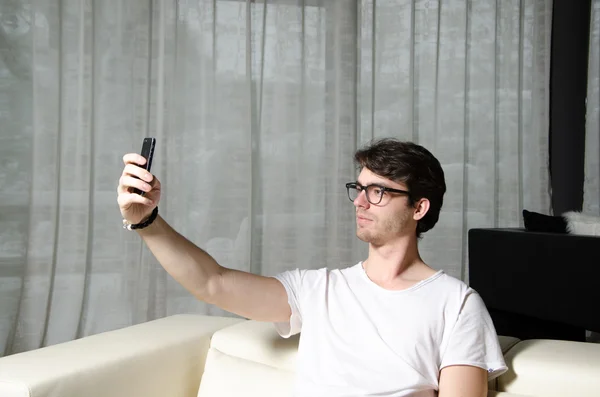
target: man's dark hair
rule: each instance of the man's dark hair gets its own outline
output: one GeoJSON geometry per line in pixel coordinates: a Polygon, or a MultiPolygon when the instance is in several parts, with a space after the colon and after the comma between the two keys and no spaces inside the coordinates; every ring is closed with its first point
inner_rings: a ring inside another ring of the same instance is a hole
{"type": "Polygon", "coordinates": [[[405,184],[410,193],[409,198],[412,206],[422,198],[427,198],[430,203],[430,208],[424,217],[418,223],[416,231],[417,237],[434,227],[438,220],[443,203],[443,198],[446,188],[444,173],[440,163],[427,149],[412,142],[403,142],[389,137],[372,142],[355,153],[354,159],[360,168],[366,168],[378,175],[396,182],[405,184]]]}

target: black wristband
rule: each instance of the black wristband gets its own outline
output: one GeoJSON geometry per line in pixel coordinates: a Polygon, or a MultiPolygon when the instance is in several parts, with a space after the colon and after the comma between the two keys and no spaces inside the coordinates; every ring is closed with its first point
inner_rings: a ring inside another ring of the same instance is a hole
{"type": "Polygon", "coordinates": [[[129,230],[137,230],[145,228],[152,224],[157,217],[158,213],[158,205],[152,212],[150,216],[144,221],[140,223],[136,224],[132,224],[124,223],[123,227],[129,230]]]}

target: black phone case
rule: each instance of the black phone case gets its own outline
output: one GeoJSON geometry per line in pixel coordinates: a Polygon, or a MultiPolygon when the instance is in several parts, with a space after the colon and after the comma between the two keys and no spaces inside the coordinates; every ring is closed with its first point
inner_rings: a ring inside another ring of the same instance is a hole
{"type": "MultiPolygon", "coordinates": [[[[156,143],[156,139],[148,137],[149,138],[144,138],[142,148],[140,153],[147,161],[145,165],[139,165],[140,167],[145,169],[150,172],[156,143]]],[[[134,187],[133,192],[142,196],[146,193],[134,187]]]]}

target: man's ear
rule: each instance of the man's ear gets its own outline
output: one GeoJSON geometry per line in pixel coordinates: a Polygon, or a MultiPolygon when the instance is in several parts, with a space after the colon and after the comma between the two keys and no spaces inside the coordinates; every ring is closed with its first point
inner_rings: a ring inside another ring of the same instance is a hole
{"type": "Polygon", "coordinates": [[[413,219],[417,221],[421,220],[427,213],[430,207],[430,201],[426,198],[422,198],[415,202],[414,208],[413,219]]]}

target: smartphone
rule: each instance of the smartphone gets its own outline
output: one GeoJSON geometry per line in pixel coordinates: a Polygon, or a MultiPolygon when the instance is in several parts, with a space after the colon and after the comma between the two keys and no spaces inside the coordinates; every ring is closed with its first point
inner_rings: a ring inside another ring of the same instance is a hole
{"type": "MultiPolygon", "coordinates": [[[[151,137],[146,137],[143,141],[142,148],[140,154],[147,160],[145,165],[137,165],[140,167],[145,169],[150,173],[156,143],[156,139],[151,137]]],[[[144,197],[145,192],[138,189],[134,187],[133,192],[140,195],[144,197]]]]}

